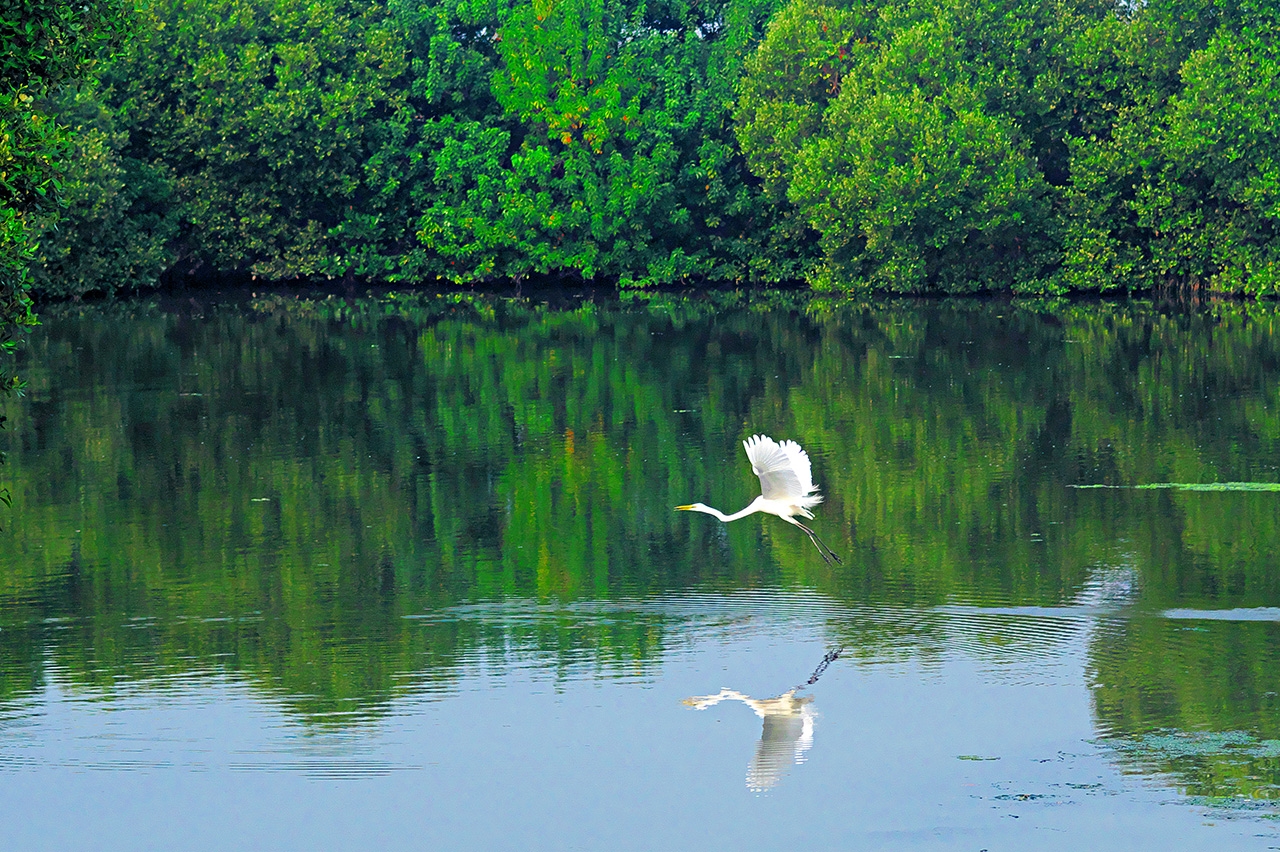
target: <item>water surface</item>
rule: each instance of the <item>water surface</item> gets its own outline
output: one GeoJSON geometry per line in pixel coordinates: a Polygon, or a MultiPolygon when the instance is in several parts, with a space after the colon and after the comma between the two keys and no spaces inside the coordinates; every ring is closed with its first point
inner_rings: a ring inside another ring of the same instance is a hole
{"type": "Polygon", "coordinates": [[[13,498],[0,533],[0,790],[7,812],[5,849],[437,848],[644,849],[798,843],[828,849],[1265,849],[1280,845],[1280,315],[1273,307],[1229,304],[1186,315],[1139,304],[857,303],[720,295],[712,299],[502,299],[466,296],[256,297],[51,308],[23,355],[28,394],[11,407],[3,481],[13,498]],[[758,515],[729,525],[672,508],[696,500],[735,512],[758,493],[740,442],[756,432],[801,442],[827,499],[813,525],[845,562],[828,566],[800,531],[758,515]]]}

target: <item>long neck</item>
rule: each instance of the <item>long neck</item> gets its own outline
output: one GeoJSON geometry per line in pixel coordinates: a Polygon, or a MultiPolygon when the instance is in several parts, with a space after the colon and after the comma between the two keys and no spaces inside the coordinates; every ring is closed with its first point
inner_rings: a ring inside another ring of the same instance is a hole
{"type": "Polygon", "coordinates": [[[744,517],[759,511],[758,502],[760,498],[759,498],[740,511],[730,515],[725,515],[718,510],[709,507],[711,515],[712,513],[723,522],[730,522],[744,517]]]}

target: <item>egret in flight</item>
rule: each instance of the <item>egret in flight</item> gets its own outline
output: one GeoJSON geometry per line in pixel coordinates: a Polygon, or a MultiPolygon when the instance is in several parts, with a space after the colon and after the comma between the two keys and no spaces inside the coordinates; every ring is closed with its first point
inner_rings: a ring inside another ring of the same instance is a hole
{"type": "Polygon", "coordinates": [[[678,510],[703,512],[727,523],[758,512],[773,514],[804,531],[815,545],[825,562],[842,563],[841,559],[821,541],[813,530],[796,519],[797,515],[809,519],[815,517],[810,509],[823,501],[812,481],[811,462],[806,452],[794,441],[775,442],[772,438],[762,435],[754,435],[743,443],[753,471],[760,480],[762,494],[741,511],[727,516],[717,509],[701,503],[678,506],[678,510]]]}

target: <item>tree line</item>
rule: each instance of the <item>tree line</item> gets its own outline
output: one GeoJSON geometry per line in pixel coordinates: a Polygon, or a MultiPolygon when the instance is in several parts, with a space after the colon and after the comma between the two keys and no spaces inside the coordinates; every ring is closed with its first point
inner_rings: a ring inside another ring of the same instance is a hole
{"type": "MultiPolygon", "coordinates": [[[[1280,46],[1280,6],[1270,0],[789,0],[307,0],[156,0],[132,12],[133,39],[79,85],[42,88],[40,121],[74,130],[75,152],[60,162],[61,215],[36,217],[18,254],[6,242],[6,276],[22,260],[35,290],[53,297],[142,289],[194,276],[466,284],[556,277],[621,285],[807,282],[826,289],[954,293],[996,290],[1038,294],[1175,287],[1262,295],[1280,292],[1280,46]]],[[[8,194],[5,223],[31,199],[8,194]]],[[[85,5],[121,19],[117,0],[85,5]]]]}

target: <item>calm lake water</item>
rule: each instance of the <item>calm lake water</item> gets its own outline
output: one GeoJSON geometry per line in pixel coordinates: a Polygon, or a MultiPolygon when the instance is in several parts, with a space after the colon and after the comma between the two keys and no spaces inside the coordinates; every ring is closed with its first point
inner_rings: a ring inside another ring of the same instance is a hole
{"type": "Polygon", "coordinates": [[[1141,304],[859,303],[721,294],[701,301],[670,295],[555,302],[463,296],[285,297],[50,307],[22,357],[27,396],[10,404],[0,547],[0,803],[4,850],[727,849],[762,846],[862,850],[1280,849],[1280,310],[1232,303],[1184,314],[1141,304]],[[802,532],[769,516],[726,524],[672,507],[700,500],[732,513],[759,493],[740,442],[757,432],[802,443],[826,498],[812,526],[844,561],[828,566],[802,532]]]}

